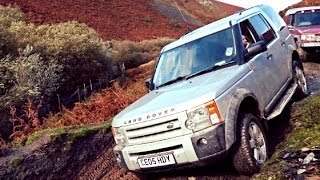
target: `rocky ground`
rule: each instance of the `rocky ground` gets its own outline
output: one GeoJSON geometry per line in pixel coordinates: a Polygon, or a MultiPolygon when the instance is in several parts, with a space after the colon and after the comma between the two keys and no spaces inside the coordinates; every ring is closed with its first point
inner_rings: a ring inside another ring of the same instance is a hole
{"type": "MultiPolygon", "coordinates": [[[[165,36],[177,38],[186,32],[186,28],[183,23],[181,25],[181,17],[177,18],[179,14],[175,8],[168,12],[162,10],[162,7],[167,5],[170,0],[156,0],[152,1],[146,0],[135,1],[101,0],[80,0],[76,1],[68,0],[56,0],[49,3],[45,0],[0,0],[1,5],[15,4],[19,6],[23,12],[25,12],[29,21],[40,24],[63,22],[71,20],[76,20],[87,24],[101,34],[104,39],[130,40],[139,41],[145,39],[151,39],[165,36]]],[[[70,149],[70,141],[56,141],[51,145],[47,144],[49,141],[46,137],[36,144],[16,151],[0,152],[0,179],[64,179],[68,178],[83,179],[140,179],[145,177],[136,175],[119,168],[114,158],[112,150],[114,146],[110,130],[106,133],[99,133],[86,140],[73,141],[74,145],[80,149],[70,149]],[[37,167],[29,167],[33,163],[37,163],[37,167]],[[73,161],[73,165],[68,167],[69,161],[73,161]],[[22,174],[17,173],[16,169],[21,170],[22,174]],[[108,139],[108,142],[101,143],[101,141],[108,139]],[[31,151],[36,154],[31,155],[31,151]],[[8,155],[3,157],[4,154],[8,155]]],[[[209,166],[201,168],[183,170],[174,173],[158,174],[154,175],[153,179],[247,179],[250,177],[239,176],[231,166],[226,163],[221,163],[214,166],[209,166]]],[[[283,141],[286,133],[290,131],[289,127],[289,109],[278,118],[270,122],[271,146],[271,154],[275,151],[276,145],[283,141]],[[276,120],[281,119],[280,123],[276,120]]],[[[179,4],[186,11],[194,9],[196,13],[192,14],[185,13],[191,24],[197,24],[199,19],[205,19],[204,24],[214,20],[214,16],[206,16],[212,11],[199,12],[200,7],[195,0],[181,0],[179,4]],[[195,15],[203,15],[198,19],[195,15]]],[[[312,93],[320,90],[320,64],[316,62],[308,62],[304,64],[308,82],[308,86],[312,93]]],[[[222,4],[218,9],[224,9],[222,4]]],[[[231,9],[229,5],[227,9],[231,9]]]]}

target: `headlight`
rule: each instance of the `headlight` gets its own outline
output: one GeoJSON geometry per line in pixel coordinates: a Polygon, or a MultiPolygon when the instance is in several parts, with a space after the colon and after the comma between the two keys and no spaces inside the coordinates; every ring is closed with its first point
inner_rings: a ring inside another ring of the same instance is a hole
{"type": "Polygon", "coordinates": [[[304,34],[302,35],[301,36],[301,40],[312,41],[314,41],[316,37],[315,34],[304,34]]]}
{"type": "Polygon", "coordinates": [[[187,128],[194,131],[198,131],[200,130],[216,124],[218,124],[222,122],[222,119],[218,109],[214,101],[211,101],[207,103],[190,110],[187,112],[188,116],[188,118],[185,124],[187,128]]]}
{"type": "Polygon", "coordinates": [[[125,139],[124,135],[121,134],[118,128],[116,128],[112,127],[112,133],[115,140],[116,144],[121,144],[121,145],[125,144],[125,139]]]}

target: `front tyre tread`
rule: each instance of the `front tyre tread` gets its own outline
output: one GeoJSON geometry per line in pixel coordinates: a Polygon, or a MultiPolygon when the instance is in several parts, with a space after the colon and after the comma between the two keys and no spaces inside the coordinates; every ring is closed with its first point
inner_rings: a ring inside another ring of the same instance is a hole
{"type": "Polygon", "coordinates": [[[310,94],[308,89],[306,80],[304,72],[302,68],[299,64],[298,62],[294,61],[293,64],[292,68],[294,81],[298,86],[296,90],[294,98],[298,100],[302,99],[310,94]]]}
{"type": "Polygon", "coordinates": [[[264,162],[267,158],[267,142],[265,134],[261,125],[257,117],[254,115],[250,113],[240,114],[240,126],[238,127],[237,142],[236,151],[233,157],[233,164],[236,170],[241,174],[248,175],[252,175],[260,171],[261,166],[263,162],[258,162],[254,157],[254,152],[250,145],[249,125],[252,123],[256,124],[258,128],[259,127],[262,134],[265,145],[265,158],[264,162]]]}

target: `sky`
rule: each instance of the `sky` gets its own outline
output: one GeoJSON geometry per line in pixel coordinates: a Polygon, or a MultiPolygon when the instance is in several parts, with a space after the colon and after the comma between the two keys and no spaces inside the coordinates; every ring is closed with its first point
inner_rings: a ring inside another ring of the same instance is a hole
{"type": "Polygon", "coordinates": [[[301,1],[302,0],[216,0],[218,1],[234,5],[242,7],[247,8],[257,5],[262,4],[266,4],[271,6],[278,12],[293,4],[295,4],[301,1]]]}

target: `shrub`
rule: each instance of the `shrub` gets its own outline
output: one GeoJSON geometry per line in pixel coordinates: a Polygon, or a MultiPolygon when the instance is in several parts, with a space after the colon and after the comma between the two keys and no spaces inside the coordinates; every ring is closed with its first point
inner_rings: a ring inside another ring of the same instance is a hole
{"type": "Polygon", "coordinates": [[[0,21],[0,59],[3,58],[9,54],[16,54],[17,52],[16,41],[15,43],[14,35],[5,28],[0,21]]]}
{"type": "Polygon", "coordinates": [[[20,22],[12,23],[10,29],[15,35],[18,43],[20,47],[24,47],[28,44],[34,46],[37,51],[41,51],[45,54],[54,56],[59,55],[65,55],[83,53],[88,53],[99,50],[99,48],[101,41],[97,33],[86,25],[85,24],[72,21],[72,22],[61,23],[57,24],[49,25],[42,25],[38,26],[34,24],[24,22],[20,22]]]}
{"type": "Polygon", "coordinates": [[[28,45],[26,49],[20,51],[19,56],[15,57],[9,57],[0,60],[0,68],[6,73],[5,77],[0,78],[1,81],[0,84],[4,84],[3,92],[0,97],[0,113],[3,115],[0,119],[7,120],[10,112],[10,107],[17,107],[17,114],[23,114],[22,110],[22,106],[26,103],[28,99],[32,102],[39,102],[42,98],[42,96],[48,97],[52,96],[59,87],[61,83],[60,83],[62,67],[52,60],[50,61],[44,61],[39,53],[33,52],[33,48],[28,45]]]}
{"type": "Polygon", "coordinates": [[[151,60],[157,56],[158,56],[160,51],[162,47],[169,43],[173,41],[173,39],[165,38],[157,38],[159,39],[149,40],[145,40],[140,42],[122,41],[113,41],[111,42],[112,46],[112,56],[115,60],[117,62],[120,64],[124,63],[125,67],[128,68],[134,68],[151,60]]]}
{"type": "Polygon", "coordinates": [[[80,54],[76,55],[70,55],[63,57],[59,60],[61,64],[63,64],[64,69],[63,72],[63,76],[64,78],[62,83],[62,87],[60,88],[58,93],[63,94],[61,95],[69,94],[77,89],[77,87],[83,88],[84,84],[88,85],[91,79],[93,83],[100,78],[107,82],[112,79],[114,73],[112,68],[111,61],[109,57],[102,54],[80,54]]]}
{"type": "MultiPolygon", "coordinates": [[[[54,62],[43,62],[40,53],[34,53],[32,47],[28,46],[25,50],[20,50],[19,55],[16,57],[9,56],[0,60],[0,86],[1,93],[0,96],[0,115],[1,113],[0,122],[0,139],[4,139],[6,142],[11,136],[20,137],[26,133],[24,132],[30,132],[34,129],[35,119],[39,122],[38,115],[38,111],[42,103],[42,96],[51,96],[59,86],[59,72],[61,71],[61,67],[54,62]],[[40,104],[35,108],[31,108],[34,103],[40,104]],[[28,106],[23,106],[27,103],[28,106]]],[[[39,126],[38,122],[37,126],[39,126]]]]}
{"type": "Polygon", "coordinates": [[[101,78],[110,80],[114,73],[112,67],[112,61],[107,48],[105,48],[103,43],[97,33],[92,29],[82,23],[73,22],[69,22],[52,25],[43,25],[37,26],[33,24],[28,24],[23,22],[12,23],[10,30],[15,36],[18,46],[23,48],[29,44],[34,47],[35,52],[40,52],[47,61],[55,61],[64,68],[61,77],[63,77],[59,83],[63,83],[57,92],[63,95],[67,95],[76,90],[77,86],[81,86],[89,81],[101,78]]]}
{"type": "Polygon", "coordinates": [[[15,8],[10,6],[6,7],[0,5],[0,24],[3,26],[7,28],[11,26],[12,23],[21,21],[25,21],[26,19],[24,13],[19,10],[21,9],[15,8]]]}
{"type": "Polygon", "coordinates": [[[13,74],[8,68],[4,66],[0,66],[0,96],[2,96],[4,95],[11,90],[14,86],[16,82],[16,80],[13,74]]]}

